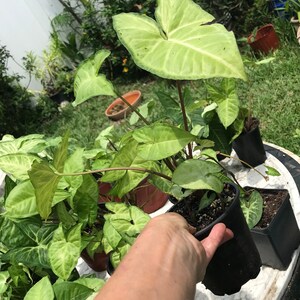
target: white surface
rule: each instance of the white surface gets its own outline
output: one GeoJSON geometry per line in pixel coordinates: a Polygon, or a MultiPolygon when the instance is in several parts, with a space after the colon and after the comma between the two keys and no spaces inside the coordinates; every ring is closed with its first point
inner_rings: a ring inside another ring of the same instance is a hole
{"type": "MultiPolygon", "coordinates": [[[[1,9],[0,10],[0,44],[7,47],[15,61],[10,59],[8,64],[9,74],[16,73],[26,77],[20,81],[25,86],[27,86],[29,79],[28,75],[25,70],[20,67],[22,64],[22,59],[26,54],[27,52],[32,51],[38,56],[42,54],[42,50],[48,47],[51,29],[50,20],[60,12],[62,11],[62,6],[58,1],[48,0],[0,0],[1,9]]],[[[41,89],[41,84],[36,80],[33,77],[30,86],[31,89],[41,89]]]]}
{"type": "MultiPolygon", "coordinates": [[[[294,270],[299,255],[300,247],[294,253],[292,260],[287,270],[283,271],[276,270],[269,267],[263,266],[257,278],[249,281],[241,288],[240,292],[232,295],[216,296],[209,291],[201,283],[197,284],[196,291],[195,300],[217,300],[221,299],[234,300],[246,299],[244,300],[273,300],[280,299],[284,292],[289,282],[294,270]]],[[[300,221],[300,196],[296,185],[291,175],[282,163],[273,156],[267,153],[267,159],[265,165],[275,167],[282,175],[278,177],[270,177],[267,182],[263,177],[253,170],[242,167],[238,161],[231,160],[224,161],[236,175],[238,180],[242,186],[254,186],[262,188],[287,188],[290,194],[290,199],[299,227],[300,221]]],[[[78,268],[81,274],[84,274],[93,272],[81,259],[79,262],[78,268]]],[[[162,214],[173,205],[168,201],[165,206],[151,216],[162,214]]],[[[108,279],[109,277],[106,272],[96,273],[100,278],[108,279]]],[[[257,167],[258,170],[264,174],[266,168],[262,165],[257,167]]],[[[289,152],[288,155],[299,161],[299,159],[293,154],[289,152]]],[[[283,152],[285,150],[280,148],[283,152]]]]}

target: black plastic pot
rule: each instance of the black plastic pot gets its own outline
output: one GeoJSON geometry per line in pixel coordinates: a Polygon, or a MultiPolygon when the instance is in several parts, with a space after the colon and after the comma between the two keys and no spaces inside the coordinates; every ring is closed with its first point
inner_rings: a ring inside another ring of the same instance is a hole
{"type": "Polygon", "coordinates": [[[262,263],[276,269],[283,270],[287,269],[291,261],[293,252],[300,245],[300,232],[290,202],[290,197],[287,190],[277,189],[256,189],[261,193],[270,194],[274,194],[280,191],[287,191],[286,197],[275,216],[267,228],[262,228],[254,227],[251,231],[251,233],[261,257],[262,263]]]}
{"type": "MultiPolygon", "coordinates": [[[[245,162],[251,166],[251,167],[255,167],[265,162],[266,158],[266,153],[263,144],[258,126],[252,130],[246,133],[242,133],[239,137],[237,137],[233,143],[233,148],[237,155],[240,160],[245,162]]],[[[250,167],[242,162],[243,166],[250,167]]]]}
{"type": "MultiPolygon", "coordinates": [[[[196,233],[195,236],[198,240],[201,240],[208,236],[213,226],[218,223],[223,223],[234,232],[234,238],[220,246],[217,250],[213,258],[207,268],[206,274],[202,283],[210,290],[217,295],[233,294],[239,291],[242,285],[252,279],[256,278],[260,271],[261,261],[259,254],[252,238],[250,231],[246,222],[240,206],[239,193],[238,189],[233,185],[231,185],[235,192],[235,197],[230,207],[226,210],[224,214],[204,229],[196,233]]],[[[183,200],[176,204],[168,211],[176,212],[180,205],[185,205],[183,200]]]]}

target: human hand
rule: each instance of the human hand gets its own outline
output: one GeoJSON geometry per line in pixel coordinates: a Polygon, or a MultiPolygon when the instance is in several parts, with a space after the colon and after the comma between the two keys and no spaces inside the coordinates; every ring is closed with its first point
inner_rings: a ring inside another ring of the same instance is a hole
{"type": "Polygon", "coordinates": [[[196,283],[203,279],[208,264],[219,245],[233,237],[232,232],[223,224],[216,224],[207,238],[200,242],[193,235],[196,229],[189,225],[183,217],[176,213],[167,213],[151,219],[137,239],[112,276],[99,293],[96,299],[116,300],[165,299],[181,300],[194,299],[196,283]]]}
{"type": "Polygon", "coordinates": [[[225,224],[221,223],[216,224],[212,229],[208,237],[200,242],[192,235],[195,233],[196,229],[187,223],[187,221],[180,215],[176,213],[168,213],[163,215],[153,218],[148,225],[148,229],[153,227],[159,232],[160,236],[164,235],[169,236],[172,243],[176,243],[177,251],[181,251],[181,256],[185,264],[189,262],[195,266],[196,266],[196,278],[197,282],[201,281],[204,277],[207,266],[219,246],[234,237],[230,229],[226,228],[225,224]],[[187,259],[185,253],[189,253],[189,258],[193,258],[191,260],[187,259]],[[194,255],[190,255],[193,250],[196,254],[196,258],[194,255]],[[179,239],[175,239],[178,235],[179,239]]]}

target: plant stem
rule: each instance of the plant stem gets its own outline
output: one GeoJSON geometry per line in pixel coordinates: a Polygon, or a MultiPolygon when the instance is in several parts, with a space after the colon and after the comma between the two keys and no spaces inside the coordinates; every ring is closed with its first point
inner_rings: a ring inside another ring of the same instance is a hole
{"type": "Polygon", "coordinates": [[[222,153],[220,152],[219,154],[232,159],[239,161],[246,165],[253,170],[263,177],[267,182],[269,178],[269,177],[264,175],[259,171],[255,168],[246,162],[238,158],[233,157],[227,154],[222,153]]]}
{"type": "Polygon", "coordinates": [[[124,97],[117,92],[115,91],[118,97],[126,104],[131,108],[131,110],[135,112],[141,119],[146,125],[150,125],[150,124],[141,114],[138,110],[139,109],[137,109],[130,104],[124,97]]]}
{"type": "Polygon", "coordinates": [[[81,26],[82,22],[82,21],[80,17],[78,16],[70,5],[66,3],[62,0],[58,0],[63,6],[74,18],[81,26]]]}
{"type": "Polygon", "coordinates": [[[118,150],[114,143],[108,138],[107,138],[110,145],[115,151],[119,151],[118,150]]]}
{"type": "MultiPolygon", "coordinates": [[[[187,118],[185,107],[184,100],[182,93],[180,81],[178,80],[176,80],[176,83],[179,97],[182,114],[183,117],[184,127],[187,132],[189,132],[189,130],[187,118]]],[[[188,145],[188,158],[192,159],[193,157],[192,151],[192,147],[190,143],[188,145]]]]}
{"type": "Polygon", "coordinates": [[[97,170],[92,170],[80,172],[72,173],[63,173],[55,172],[56,175],[61,176],[77,176],[96,173],[101,173],[109,171],[120,171],[124,170],[142,172],[151,174],[159,176],[166,179],[170,181],[172,181],[172,178],[164,174],[151,170],[143,168],[135,167],[114,167],[110,168],[106,168],[97,170]]]}

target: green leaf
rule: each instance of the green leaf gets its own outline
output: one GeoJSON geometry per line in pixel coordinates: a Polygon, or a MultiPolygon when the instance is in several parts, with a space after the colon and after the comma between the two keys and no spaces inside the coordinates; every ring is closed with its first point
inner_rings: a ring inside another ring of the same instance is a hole
{"type": "Polygon", "coordinates": [[[167,117],[174,121],[175,124],[183,124],[183,119],[182,114],[178,101],[175,100],[170,93],[159,91],[155,92],[157,99],[158,99],[163,107],[167,117]]]}
{"type": "Polygon", "coordinates": [[[49,247],[48,251],[51,267],[54,273],[62,279],[67,280],[70,276],[77,263],[80,256],[81,236],[80,234],[81,224],[78,224],[68,233],[67,238],[63,234],[61,226],[57,229],[54,235],[53,240],[49,247]]]}
{"type": "Polygon", "coordinates": [[[6,155],[9,154],[13,154],[18,153],[19,149],[21,145],[21,141],[19,139],[15,139],[13,138],[10,140],[3,140],[3,138],[0,142],[0,156],[6,155]]]}
{"type": "Polygon", "coordinates": [[[103,279],[97,278],[86,278],[82,277],[78,279],[73,282],[78,283],[87,287],[94,290],[94,291],[98,291],[104,286],[105,282],[103,279]]]}
{"type": "MultiPolygon", "coordinates": [[[[153,106],[154,108],[155,102],[152,100],[151,100],[146,103],[140,106],[139,106],[138,110],[141,115],[145,118],[149,117],[148,116],[149,111],[153,106]]],[[[139,120],[140,118],[136,112],[133,112],[130,117],[129,121],[130,125],[132,125],[136,124],[139,120]]]]}
{"type": "Polygon", "coordinates": [[[231,151],[232,151],[232,147],[230,143],[231,137],[232,135],[230,131],[225,129],[223,125],[221,124],[216,115],[215,116],[209,125],[209,134],[208,139],[213,141],[215,144],[213,148],[214,150],[222,152],[222,153],[230,155],[231,151]]]}
{"type": "Polygon", "coordinates": [[[110,256],[110,260],[114,268],[116,269],[125,255],[127,254],[131,247],[132,246],[128,244],[124,242],[123,242],[116,251],[112,252],[112,254],[110,256]]]}
{"type": "Polygon", "coordinates": [[[207,191],[202,197],[200,201],[199,208],[198,206],[198,211],[200,211],[205,208],[209,206],[216,198],[216,194],[209,191],[207,191]]]}
{"type": "Polygon", "coordinates": [[[28,171],[31,167],[34,161],[41,161],[41,159],[37,156],[29,154],[24,154],[18,153],[16,154],[9,154],[1,156],[0,157],[0,168],[3,172],[13,176],[15,179],[20,180],[24,180],[28,179],[28,171]]]}
{"type": "Polygon", "coordinates": [[[0,295],[4,293],[7,290],[8,286],[8,280],[10,276],[8,271],[1,271],[0,274],[0,295]]]}
{"type": "Polygon", "coordinates": [[[65,300],[69,299],[76,300],[86,300],[94,291],[93,289],[89,288],[84,285],[74,282],[62,282],[60,283],[54,284],[53,289],[57,300],[65,300]]]}
{"type": "MultiPolygon", "coordinates": [[[[108,171],[101,179],[102,182],[116,182],[113,188],[110,192],[110,195],[116,195],[121,198],[122,197],[134,188],[144,179],[150,174],[142,171],[124,170],[122,171],[108,171]]],[[[110,166],[112,168],[123,167],[127,168],[136,167],[149,170],[155,170],[156,166],[156,162],[146,161],[138,156],[139,154],[138,144],[135,140],[131,140],[128,144],[121,148],[121,150],[117,152],[113,161],[110,166]]]]}
{"type": "Polygon", "coordinates": [[[193,190],[202,189],[207,189],[212,190],[219,193],[223,190],[223,182],[219,179],[217,175],[223,169],[215,163],[209,161],[197,160],[187,160],[182,163],[178,166],[173,174],[172,181],[182,187],[188,189],[195,189],[193,190]]]}
{"type": "MultiPolygon", "coordinates": [[[[26,180],[17,185],[10,193],[7,198],[5,204],[6,216],[13,218],[24,218],[32,216],[38,214],[38,210],[37,209],[35,191],[30,181],[26,180]]],[[[52,204],[52,206],[67,198],[70,194],[68,192],[61,190],[62,191],[57,190],[55,193],[52,204]]]]}
{"type": "Polygon", "coordinates": [[[241,57],[239,53],[233,33],[226,30],[224,26],[216,23],[210,25],[206,25],[215,19],[193,2],[189,0],[160,0],[155,13],[156,17],[156,21],[144,15],[140,15],[132,13],[120,14],[113,17],[113,26],[117,33],[120,40],[130,53],[136,64],[141,68],[161,77],[166,78],[180,80],[209,78],[216,77],[232,77],[245,79],[246,78],[241,57]]]}
{"type": "Polygon", "coordinates": [[[206,85],[212,101],[216,102],[217,106],[216,111],[218,115],[221,122],[225,128],[229,127],[236,119],[239,113],[239,100],[235,88],[235,84],[233,80],[227,78],[222,81],[220,89],[215,87],[211,85],[206,85]]]}
{"type": "Polygon", "coordinates": [[[131,219],[129,208],[125,203],[109,202],[105,203],[105,205],[109,211],[113,212],[113,214],[105,214],[104,217],[106,220],[121,219],[125,220],[130,221],[131,219]]]}
{"type": "Polygon", "coordinates": [[[97,217],[97,212],[98,208],[97,204],[99,195],[98,185],[96,181],[92,175],[84,175],[82,184],[77,191],[74,197],[74,208],[79,218],[79,222],[83,224],[84,228],[87,224],[92,225],[95,221],[97,217]]]}
{"type": "Polygon", "coordinates": [[[20,228],[11,220],[5,216],[0,216],[0,242],[10,249],[27,246],[34,245],[34,242],[26,236],[20,228]]]}
{"type": "Polygon", "coordinates": [[[61,142],[54,155],[53,161],[53,165],[56,170],[61,173],[64,169],[64,165],[67,158],[68,144],[69,136],[70,134],[68,130],[65,135],[63,137],[61,142]]]}
{"type": "Polygon", "coordinates": [[[281,175],[280,172],[275,169],[275,168],[265,165],[266,171],[265,173],[270,176],[279,176],[281,175]]]}
{"type": "Polygon", "coordinates": [[[49,269],[50,267],[48,259],[47,250],[47,246],[45,245],[38,245],[36,246],[27,247],[21,246],[19,248],[13,249],[9,251],[2,255],[1,259],[5,262],[12,262],[16,264],[23,264],[31,268],[36,268],[34,267],[49,269]]]}
{"type": "Polygon", "coordinates": [[[110,54],[110,52],[106,50],[99,50],[95,55],[95,56],[87,60],[80,65],[75,76],[74,83],[74,93],[76,98],[72,105],[76,106],[93,97],[101,95],[115,96],[113,85],[106,79],[104,75],[98,75],[101,66],[103,62],[110,54]]]}
{"type": "Polygon", "coordinates": [[[44,163],[40,163],[34,162],[31,169],[28,173],[33,186],[35,190],[37,209],[42,218],[47,219],[50,214],[54,195],[57,189],[60,178],[59,176],[55,174],[48,164],[44,163]]]}
{"type": "MultiPolygon", "coordinates": [[[[116,229],[112,225],[110,221],[106,220],[104,225],[103,228],[103,233],[109,247],[113,249],[117,248],[118,245],[122,239],[122,237],[116,229]]],[[[107,246],[104,242],[104,248],[106,253],[108,253],[107,250],[107,246]]]]}
{"type": "Polygon", "coordinates": [[[240,199],[241,207],[246,220],[248,225],[250,229],[254,227],[259,221],[261,218],[263,210],[263,201],[262,197],[258,191],[254,190],[253,190],[250,195],[249,197],[246,197],[241,194],[240,199]]]}
{"type": "Polygon", "coordinates": [[[29,290],[25,296],[24,300],[36,300],[45,299],[50,300],[54,299],[54,294],[51,283],[48,277],[44,277],[39,281],[29,290]]]}
{"type": "Polygon", "coordinates": [[[138,148],[138,154],[142,159],[147,160],[161,160],[176,154],[180,151],[189,143],[193,141],[196,137],[188,132],[182,129],[172,126],[158,123],[138,129],[133,132],[133,137],[137,142],[141,144],[138,148]]]}
{"type": "Polygon", "coordinates": [[[129,209],[132,221],[133,221],[133,225],[126,234],[130,235],[133,234],[134,236],[135,232],[140,233],[145,226],[150,220],[151,219],[149,215],[144,212],[139,208],[135,206],[130,206],[129,209]]]}

